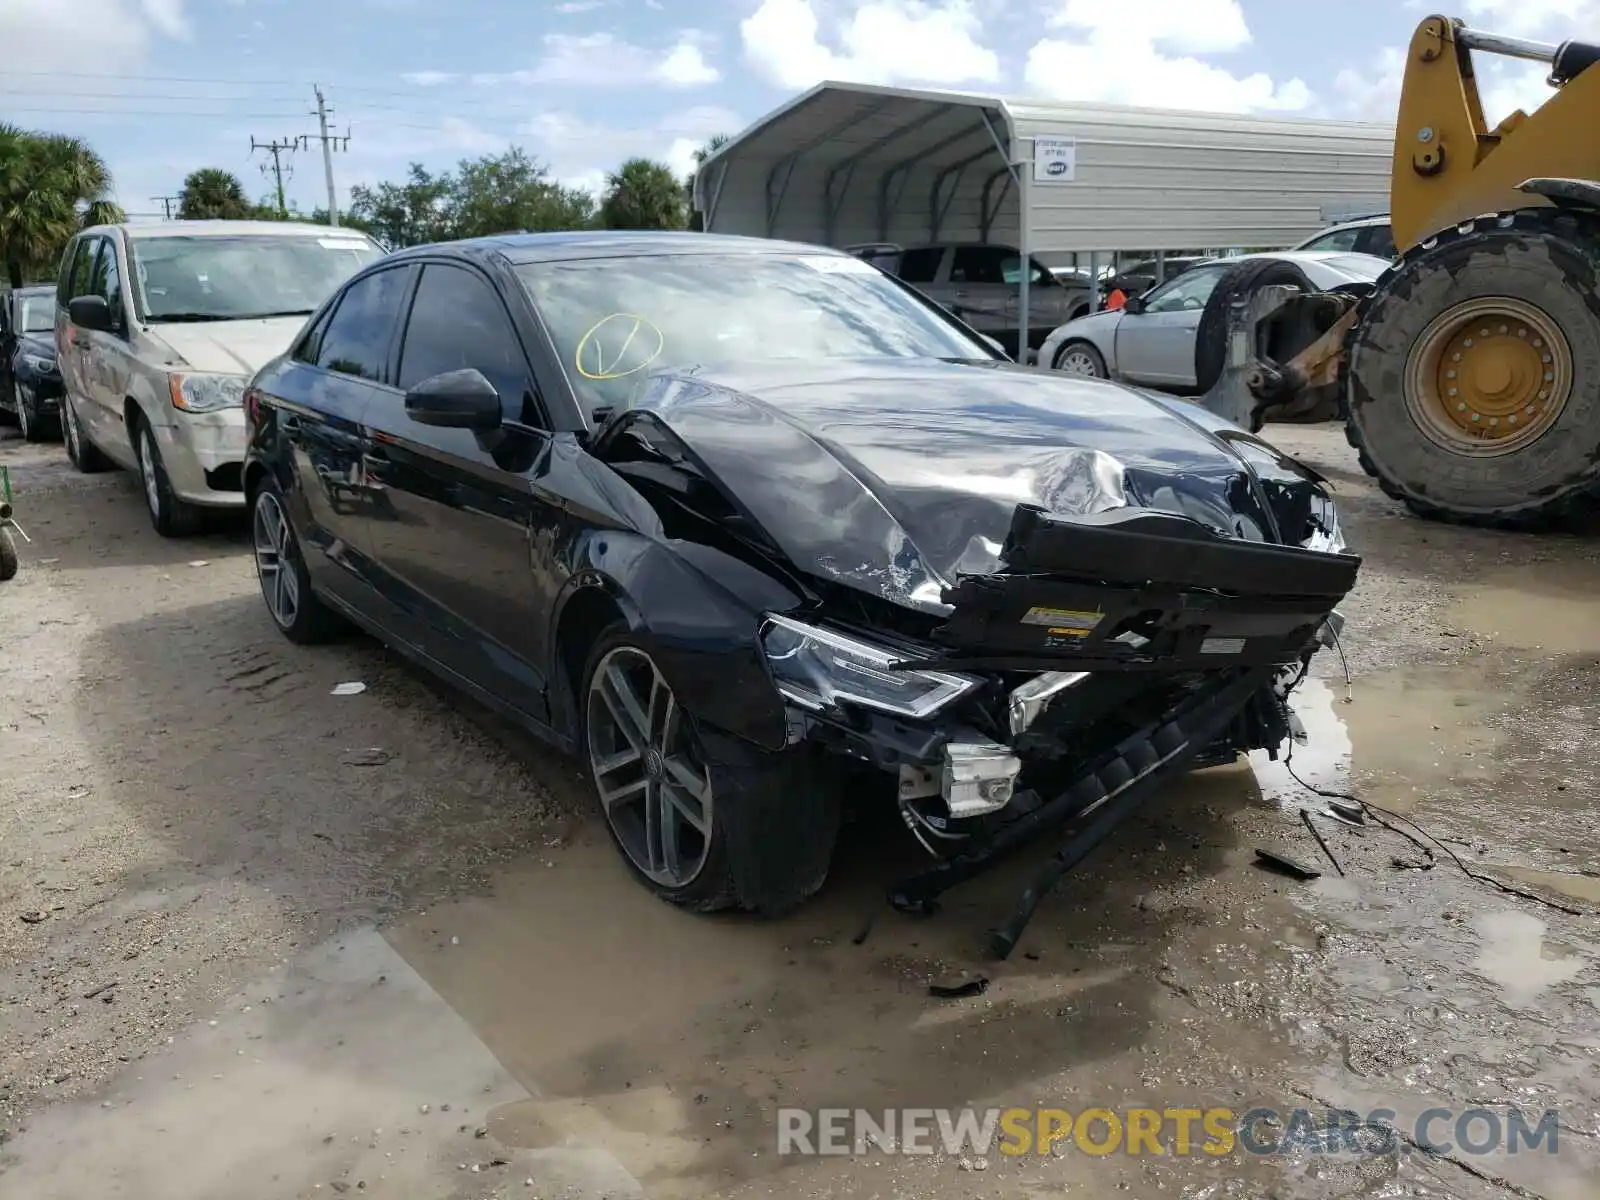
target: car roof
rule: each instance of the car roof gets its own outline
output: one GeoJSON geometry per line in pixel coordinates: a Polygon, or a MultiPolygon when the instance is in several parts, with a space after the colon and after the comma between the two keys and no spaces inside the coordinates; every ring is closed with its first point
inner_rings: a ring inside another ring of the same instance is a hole
{"type": "Polygon", "coordinates": [[[697,254],[816,255],[849,258],[843,251],[821,245],[742,236],[680,231],[583,230],[545,233],[512,233],[448,242],[435,243],[399,250],[390,256],[390,261],[439,254],[456,254],[473,257],[491,254],[502,256],[514,265],[538,262],[612,257],[697,254]]]}
{"type": "Polygon", "coordinates": [[[371,242],[370,238],[360,230],[302,222],[235,220],[176,220],[151,224],[100,225],[89,228],[85,233],[106,233],[119,228],[129,239],[143,240],[176,237],[269,236],[295,238],[339,238],[371,242]]]}

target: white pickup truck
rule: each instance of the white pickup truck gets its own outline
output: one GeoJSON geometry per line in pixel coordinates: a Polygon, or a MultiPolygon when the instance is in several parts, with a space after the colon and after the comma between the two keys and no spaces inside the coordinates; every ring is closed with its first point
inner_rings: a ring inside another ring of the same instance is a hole
{"type": "MultiPolygon", "coordinates": [[[[845,247],[847,251],[900,278],[951,311],[977,331],[993,336],[1015,358],[1019,341],[1021,258],[1015,247],[981,243],[941,243],[906,247],[892,243],[870,243],[845,247]]],[[[1036,349],[1055,328],[1090,311],[1089,287],[1069,280],[1063,281],[1036,260],[1031,260],[1030,293],[1030,346],[1036,349]]]]}

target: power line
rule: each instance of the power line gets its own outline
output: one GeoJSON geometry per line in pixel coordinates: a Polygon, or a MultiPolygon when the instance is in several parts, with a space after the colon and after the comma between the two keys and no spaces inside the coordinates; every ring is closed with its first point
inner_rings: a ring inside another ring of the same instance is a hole
{"type": "MultiPolygon", "coordinates": [[[[269,142],[258,142],[253,135],[251,141],[251,152],[265,151],[271,154],[271,163],[270,172],[275,180],[278,213],[280,217],[287,217],[284,186],[284,168],[282,157],[285,153],[292,154],[301,144],[303,137],[297,137],[286,140],[275,139],[269,142]]],[[[269,169],[264,162],[262,168],[265,174],[269,169]]],[[[292,160],[289,169],[292,177],[292,160]]]]}

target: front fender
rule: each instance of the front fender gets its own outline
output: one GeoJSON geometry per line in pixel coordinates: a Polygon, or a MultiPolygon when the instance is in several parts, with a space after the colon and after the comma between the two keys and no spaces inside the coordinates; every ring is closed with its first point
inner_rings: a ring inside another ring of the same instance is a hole
{"type": "Polygon", "coordinates": [[[764,613],[798,608],[803,599],[797,592],[738,558],[701,544],[658,540],[628,531],[608,530],[586,534],[574,551],[573,570],[554,605],[550,644],[559,648],[563,620],[575,599],[595,589],[607,596],[657,663],[681,703],[702,722],[771,750],[781,749],[787,741],[784,707],[768,671],[758,636],[764,613]]]}

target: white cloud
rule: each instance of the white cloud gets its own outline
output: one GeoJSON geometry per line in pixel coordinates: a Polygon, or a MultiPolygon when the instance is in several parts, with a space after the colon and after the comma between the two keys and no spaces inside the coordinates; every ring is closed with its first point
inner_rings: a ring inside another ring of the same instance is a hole
{"type": "Polygon", "coordinates": [[[555,6],[555,11],[559,13],[569,15],[589,12],[604,6],[607,0],[567,0],[567,2],[559,3],[555,6]]]}
{"type": "Polygon", "coordinates": [[[877,0],[857,6],[825,39],[815,0],[763,0],[759,8],[739,26],[746,58],[757,71],[779,87],[804,88],[829,79],[848,82],[950,84],[999,81],[1001,73],[997,54],[981,43],[982,23],[970,0],[877,0]]]}
{"type": "MultiPolygon", "coordinates": [[[[136,0],[80,0],[72,4],[61,0],[0,0],[0,45],[5,45],[7,61],[41,74],[31,79],[29,86],[38,90],[82,90],[81,82],[51,80],[50,71],[118,74],[143,61],[154,31],[167,32],[136,0]]],[[[174,0],[167,0],[165,18],[181,20],[181,5],[174,0]]]]}
{"type": "Polygon", "coordinates": [[[142,7],[145,14],[157,30],[169,37],[181,40],[188,40],[190,36],[190,29],[183,10],[185,0],[142,0],[142,7]]]}
{"type": "Polygon", "coordinates": [[[690,87],[705,85],[717,82],[721,77],[719,72],[706,61],[698,44],[686,38],[675,45],[657,69],[657,74],[661,81],[673,86],[690,87]]]}
{"type": "Polygon", "coordinates": [[[1462,16],[1472,26],[1511,36],[1532,37],[1547,35],[1558,41],[1571,37],[1580,38],[1592,34],[1600,17],[1600,5],[1593,0],[1463,0],[1462,16]]]}
{"type": "Polygon", "coordinates": [[[1301,111],[1312,103],[1311,91],[1299,77],[1280,82],[1261,71],[1243,77],[1195,55],[1223,53],[1247,47],[1251,39],[1239,0],[1067,0],[1050,24],[1069,33],[1037,41],[1028,53],[1024,77],[1031,92],[1068,100],[1096,101],[1216,112],[1301,111]]]}
{"type": "Polygon", "coordinates": [[[1398,47],[1386,47],[1379,51],[1370,66],[1344,68],[1337,73],[1332,86],[1335,105],[1331,115],[1392,124],[1396,117],[1407,51],[1398,47]]]}
{"type": "Polygon", "coordinates": [[[736,112],[717,106],[705,105],[666,114],[655,122],[634,127],[610,127],[564,111],[543,111],[527,123],[523,133],[528,150],[550,165],[553,174],[571,186],[583,186],[597,191],[603,186],[604,176],[628,158],[638,156],[666,163],[678,174],[685,175],[693,168],[693,152],[716,134],[735,134],[747,123],[736,112]]]}
{"type": "Polygon", "coordinates": [[[605,31],[583,35],[547,34],[543,36],[544,55],[531,69],[506,72],[480,72],[469,77],[473,84],[483,86],[556,84],[569,87],[640,87],[654,83],[674,87],[694,87],[717,81],[721,75],[706,62],[700,47],[700,35],[686,31],[667,52],[636,45],[605,31]]]}
{"type": "Polygon", "coordinates": [[[422,87],[434,87],[455,81],[459,76],[455,73],[432,70],[421,71],[403,74],[402,79],[407,83],[422,87]]]}

